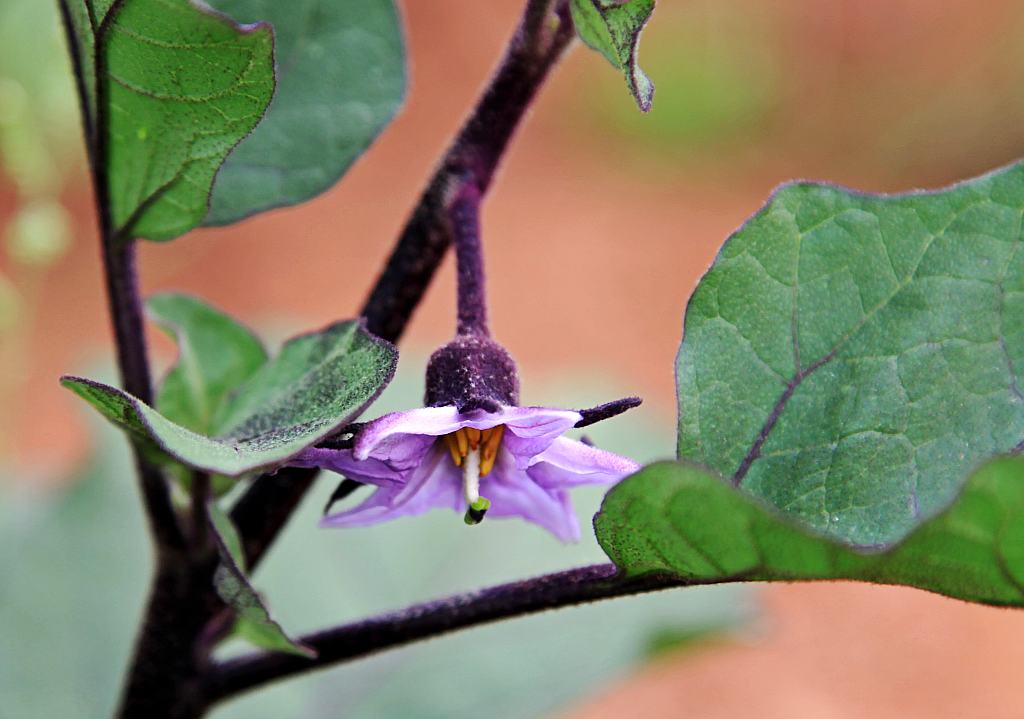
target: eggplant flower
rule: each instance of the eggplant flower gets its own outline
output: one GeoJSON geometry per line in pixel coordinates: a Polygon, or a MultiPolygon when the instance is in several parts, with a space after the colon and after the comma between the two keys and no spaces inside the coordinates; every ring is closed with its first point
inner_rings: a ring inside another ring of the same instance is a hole
{"type": "Polygon", "coordinates": [[[463,182],[448,200],[448,228],[455,248],[458,274],[456,338],[433,353],[427,367],[425,404],[423,408],[386,415],[340,437],[304,451],[290,464],[326,468],[347,477],[329,503],[361,484],[372,485],[376,490],[357,507],[326,516],[321,525],[340,527],[362,526],[422,513],[434,508],[448,508],[463,514],[467,524],[478,524],[485,516],[518,517],[540,525],[565,542],[579,540],[580,530],[567,490],[584,484],[611,484],[640,468],[628,459],[562,436],[567,430],[609,418],[641,403],[635,397],[580,411],[518,406],[519,384],[516,365],[505,349],[491,339],[488,328],[479,229],[480,190],[473,182],[463,182]]]}
{"type": "Polygon", "coordinates": [[[581,531],[567,490],[587,484],[612,484],[640,468],[634,461],[563,436],[567,430],[613,416],[641,403],[633,397],[583,411],[518,406],[506,401],[518,395],[518,384],[514,367],[504,350],[488,339],[461,338],[435,353],[428,368],[428,404],[440,404],[386,415],[360,427],[349,442],[310,448],[291,461],[294,466],[316,466],[337,472],[351,481],[374,486],[376,490],[357,507],[325,516],[321,526],[356,527],[419,514],[434,508],[449,508],[463,515],[468,525],[489,517],[519,517],[547,529],[563,542],[578,541],[581,531]]]}
{"type": "Polygon", "coordinates": [[[503,407],[494,413],[478,410],[462,413],[455,406],[421,408],[386,415],[361,427],[350,449],[311,448],[292,463],[331,469],[354,481],[375,486],[377,490],[357,507],[324,517],[322,526],[345,527],[363,526],[445,507],[465,515],[467,523],[475,523],[484,517],[518,517],[540,525],[564,542],[577,541],[581,531],[567,490],[586,484],[613,484],[640,467],[630,460],[560,435],[584,420],[583,412],[533,407],[503,407]]]}

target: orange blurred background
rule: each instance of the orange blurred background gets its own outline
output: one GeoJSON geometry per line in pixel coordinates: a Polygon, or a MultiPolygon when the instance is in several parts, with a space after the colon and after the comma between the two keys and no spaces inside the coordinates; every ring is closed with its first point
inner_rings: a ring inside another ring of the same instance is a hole
{"type": "MultiPolygon", "coordinates": [[[[1013,0],[776,0],[661,0],[641,46],[641,63],[658,87],[652,114],[639,115],[621,79],[600,57],[578,46],[558,70],[517,138],[487,201],[483,217],[493,329],[522,363],[527,401],[532,377],[600,373],[646,397],[645,419],[671,427],[674,421],[673,365],[685,302],[726,236],[762,203],[773,186],[792,177],[824,179],[876,191],[935,186],[985,171],[1024,155],[1024,6],[1013,0]]],[[[623,717],[909,717],[1024,716],[1018,673],[1024,662],[1024,614],[969,605],[911,590],[832,584],[767,587],[762,594],[765,614],[755,631],[685,655],[668,656],[565,714],[575,719],[623,717]]],[[[227,229],[197,231],[169,245],[145,245],[140,254],[145,290],[178,289],[193,292],[251,324],[284,323],[298,332],[356,312],[438,156],[495,64],[519,13],[520,0],[405,0],[404,8],[411,78],[407,104],[393,124],[336,188],[304,206],[270,213],[227,229]]],[[[111,355],[91,201],[77,143],[47,145],[58,170],[42,183],[29,181],[11,158],[11,90],[0,82],[0,136],[8,173],[0,176],[0,227],[11,227],[25,205],[55,197],[67,211],[70,244],[46,263],[25,262],[12,250],[0,255],[0,460],[37,482],[58,482],[89,453],[82,408],[55,378],[111,355]]],[[[422,354],[452,334],[453,272],[448,260],[403,343],[422,354]]],[[[166,362],[172,349],[153,335],[154,348],[166,362]]],[[[0,77],[20,70],[0,65],[0,77]]]]}

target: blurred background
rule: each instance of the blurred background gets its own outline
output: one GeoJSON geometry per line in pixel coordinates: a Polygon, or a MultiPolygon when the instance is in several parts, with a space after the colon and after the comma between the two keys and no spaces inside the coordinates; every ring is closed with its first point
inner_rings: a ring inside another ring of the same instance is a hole
{"type": "MultiPolygon", "coordinates": [[[[646,397],[643,408],[592,433],[601,444],[644,460],[672,455],[674,430],[673,364],[685,302],[727,235],[762,204],[773,186],[793,177],[828,180],[875,192],[934,187],[994,168],[1024,155],[1024,5],[1014,0],[661,0],[641,45],[641,63],[658,87],[651,115],[638,114],[619,75],[598,56],[577,47],[555,74],[514,145],[484,209],[493,329],[522,365],[525,401],[578,407],[633,393],[646,397]]],[[[1021,713],[1019,668],[1024,665],[1024,614],[963,604],[910,590],[841,583],[676,592],[550,615],[460,635],[289,684],[226,708],[216,716],[467,717],[484,709],[496,717],[769,717],[1016,717],[1021,713]]],[[[113,375],[96,235],[66,54],[51,1],[0,0],[0,568],[0,716],[103,716],[109,712],[144,594],[148,551],[120,437],[91,421],[86,408],[55,381],[64,372],[113,375]]],[[[403,2],[411,73],[407,103],[396,120],[336,188],[302,207],[269,213],[227,229],[197,231],[173,243],[140,248],[145,290],[189,290],[278,339],[355,313],[435,162],[492,69],[517,18],[520,0],[403,2]]],[[[593,539],[567,550],[532,527],[485,521],[468,544],[461,522],[433,515],[388,527],[339,533],[313,529],[331,481],[326,479],[257,579],[286,626],[298,631],[449,592],[601,558],[593,539]]],[[[394,409],[418,402],[424,356],[452,334],[454,283],[449,259],[404,339],[400,377],[383,402],[394,409]]],[[[154,333],[150,338],[162,366],[173,360],[173,349],[154,333]]],[[[600,496],[581,496],[580,516],[592,515],[600,496]]]]}

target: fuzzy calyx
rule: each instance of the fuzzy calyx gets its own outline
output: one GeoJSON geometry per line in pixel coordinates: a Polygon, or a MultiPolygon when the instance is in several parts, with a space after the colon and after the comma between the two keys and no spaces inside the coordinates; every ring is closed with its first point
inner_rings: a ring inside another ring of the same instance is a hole
{"type": "Polygon", "coordinates": [[[481,410],[494,413],[502,406],[514,406],[518,404],[519,384],[517,368],[509,353],[500,345],[487,337],[476,335],[460,335],[454,340],[435,351],[427,365],[425,405],[434,407],[443,406],[455,406],[460,413],[481,410]]]}

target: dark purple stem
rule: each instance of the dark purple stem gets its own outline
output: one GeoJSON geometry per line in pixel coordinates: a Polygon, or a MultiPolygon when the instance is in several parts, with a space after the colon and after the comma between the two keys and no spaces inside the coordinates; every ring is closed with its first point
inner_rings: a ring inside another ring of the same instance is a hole
{"type": "Polygon", "coordinates": [[[479,223],[480,193],[474,185],[466,185],[452,204],[450,213],[451,233],[454,243],[457,266],[457,335],[489,336],[487,320],[485,281],[479,223]]]}
{"type": "MultiPolygon", "coordinates": [[[[505,56],[479,102],[448,149],[401,234],[392,253],[361,311],[369,331],[391,342],[397,342],[435,274],[452,239],[451,203],[463,195],[466,187],[473,187],[481,199],[486,194],[498,165],[514,133],[547,76],[575,35],[565,0],[530,0],[505,56]],[[557,26],[545,26],[548,18],[557,18],[557,26]]],[[[313,470],[282,469],[277,474],[260,477],[232,509],[231,516],[240,532],[251,566],[258,562],[312,484],[313,470]]]]}
{"type": "Polygon", "coordinates": [[[212,668],[203,691],[206,699],[212,704],[271,682],[321,669],[398,646],[485,623],[562,607],[675,587],[743,580],[742,576],[695,582],[657,575],[634,578],[619,575],[613,564],[600,564],[564,571],[413,606],[404,610],[304,636],[299,641],[319,652],[315,660],[282,653],[258,653],[226,661],[212,668]]]}

